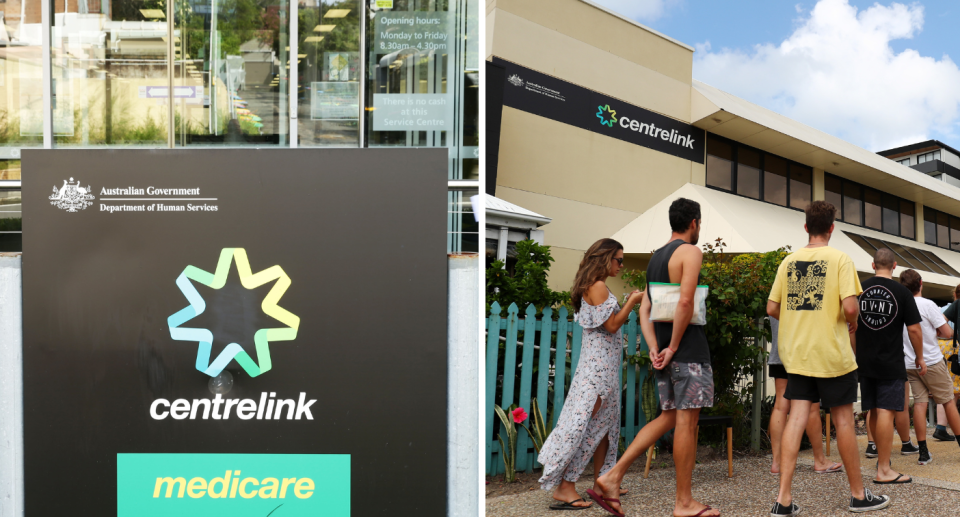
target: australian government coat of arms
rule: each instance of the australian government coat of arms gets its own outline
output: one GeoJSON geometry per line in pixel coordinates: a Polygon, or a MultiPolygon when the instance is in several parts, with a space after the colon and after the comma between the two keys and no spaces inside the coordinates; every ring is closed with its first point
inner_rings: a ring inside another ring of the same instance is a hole
{"type": "Polygon", "coordinates": [[[69,181],[65,180],[63,185],[59,190],[55,185],[53,188],[53,194],[49,197],[52,205],[69,212],[75,212],[85,209],[93,204],[92,201],[96,198],[91,193],[91,186],[81,187],[79,181],[74,182],[74,178],[71,177],[69,181]]]}

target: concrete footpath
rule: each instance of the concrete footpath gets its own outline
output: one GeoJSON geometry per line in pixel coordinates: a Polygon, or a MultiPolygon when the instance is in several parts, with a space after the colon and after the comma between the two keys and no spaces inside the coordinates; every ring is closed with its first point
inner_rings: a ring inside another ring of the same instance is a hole
{"type": "MultiPolygon", "coordinates": [[[[693,495],[698,500],[720,510],[722,516],[753,516],[768,515],[777,495],[779,476],[770,474],[770,457],[735,458],[733,478],[727,478],[727,464],[725,460],[705,462],[696,466],[693,477],[693,495]]],[[[873,493],[890,495],[893,501],[889,509],[874,514],[885,516],[955,516],[960,505],[960,492],[920,483],[897,486],[881,486],[870,483],[874,473],[872,461],[862,472],[866,485],[873,493]]],[[[794,498],[805,516],[849,516],[849,487],[844,473],[818,474],[813,472],[812,460],[802,459],[794,478],[794,498]]],[[[622,486],[631,491],[621,499],[627,516],[672,516],[675,493],[675,473],[671,467],[652,470],[647,480],[639,473],[629,473],[622,486]]],[[[486,516],[491,517],[524,517],[545,516],[558,517],[559,512],[548,510],[552,500],[549,492],[535,490],[528,493],[491,498],[486,500],[486,516]]],[[[582,517],[610,515],[594,504],[590,509],[574,513],[582,517]]],[[[592,487],[592,480],[578,483],[578,491],[585,496],[585,490],[592,487]]],[[[960,450],[954,454],[960,458],[960,450]]],[[[912,456],[916,468],[916,456],[912,456]]]]}

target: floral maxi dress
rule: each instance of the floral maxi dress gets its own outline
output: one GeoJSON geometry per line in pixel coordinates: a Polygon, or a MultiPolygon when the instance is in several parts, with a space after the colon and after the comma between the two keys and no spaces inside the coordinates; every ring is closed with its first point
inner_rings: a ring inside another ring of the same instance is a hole
{"type": "MultiPolygon", "coordinates": [[[[607,300],[598,306],[591,306],[583,299],[580,311],[573,318],[584,328],[579,362],[556,427],[545,442],[538,458],[543,467],[543,474],[539,481],[543,490],[554,490],[563,479],[575,483],[590,460],[603,437],[609,437],[607,453],[600,475],[615,466],[619,440],[620,418],[620,400],[619,377],[623,343],[621,331],[610,333],[602,325],[611,315],[619,312],[620,307],[613,294],[609,293],[607,300]],[[602,404],[596,415],[591,416],[598,397],[602,398],[602,404]]],[[[554,389],[563,389],[561,384],[554,389]]]]}

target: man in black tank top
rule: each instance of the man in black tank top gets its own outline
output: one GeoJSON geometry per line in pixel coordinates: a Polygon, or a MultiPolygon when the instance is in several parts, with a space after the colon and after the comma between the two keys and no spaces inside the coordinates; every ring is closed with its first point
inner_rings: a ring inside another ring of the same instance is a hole
{"type": "MultiPolygon", "coordinates": [[[[672,323],[650,322],[651,304],[648,296],[644,297],[640,309],[640,321],[644,337],[648,344],[659,389],[661,414],[642,429],[613,469],[596,480],[603,490],[606,503],[617,497],[622,479],[631,464],[669,430],[676,428],[673,449],[677,482],[674,515],[710,517],[719,515],[718,511],[692,499],[691,487],[692,472],[696,459],[696,431],[700,408],[713,406],[714,384],[708,343],[702,326],[690,324],[694,309],[694,297],[702,262],[702,252],[696,245],[699,238],[701,213],[699,203],[681,197],[671,204],[669,213],[672,235],[667,244],[654,253],[647,268],[647,282],[680,284],[680,297],[672,323]]],[[[614,500],[609,506],[622,514],[619,502],[614,500]]]]}

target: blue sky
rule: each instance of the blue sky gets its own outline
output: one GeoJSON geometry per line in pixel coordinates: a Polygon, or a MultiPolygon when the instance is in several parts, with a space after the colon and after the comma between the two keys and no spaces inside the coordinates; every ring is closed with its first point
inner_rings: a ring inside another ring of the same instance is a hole
{"type": "Polygon", "coordinates": [[[922,0],[911,2],[848,0],[809,0],[805,1],[757,0],[718,1],[714,0],[593,0],[695,48],[694,78],[874,151],[933,137],[960,148],[960,0],[922,0]]]}

